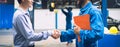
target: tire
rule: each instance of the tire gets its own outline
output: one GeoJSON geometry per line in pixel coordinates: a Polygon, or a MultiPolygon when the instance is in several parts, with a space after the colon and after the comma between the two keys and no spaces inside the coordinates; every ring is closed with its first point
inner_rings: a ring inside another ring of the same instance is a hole
{"type": "Polygon", "coordinates": [[[120,25],[118,25],[118,29],[120,32],[120,25]]]}

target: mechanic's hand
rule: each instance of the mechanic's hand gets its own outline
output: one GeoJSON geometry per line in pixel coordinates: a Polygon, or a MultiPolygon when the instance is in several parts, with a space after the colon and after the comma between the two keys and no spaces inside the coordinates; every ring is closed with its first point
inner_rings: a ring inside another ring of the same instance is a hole
{"type": "Polygon", "coordinates": [[[81,28],[76,25],[75,25],[74,29],[74,33],[78,35],[80,34],[80,32],[81,28]]]}

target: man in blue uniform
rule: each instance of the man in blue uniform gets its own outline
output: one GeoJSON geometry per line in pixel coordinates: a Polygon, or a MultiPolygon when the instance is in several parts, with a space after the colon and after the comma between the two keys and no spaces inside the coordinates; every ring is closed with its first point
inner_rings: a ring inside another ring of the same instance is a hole
{"type": "MultiPolygon", "coordinates": [[[[66,30],[72,29],[72,8],[70,7],[66,7],[67,11],[67,12],[63,9],[60,10],[65,14],[66,18],[66,30]]],[[[68,41],[67,45],[70,45],[68,44],[74,42],[71,40],[69,41],[68,41]]]]}
{"type": "Polygon", "coordinates": [[[97,42],[98,44],[98,40],[100,40],[103,36],[104,27],[103,22],[101,16],[101,14],[102,16],[101,11],[99,11],[96,7],[95,8],[89,0],[80,0],[76,1],[78,2],[80,9],[80,14],[79,15],[89,14],[90,16],[90,22],[91,24],[90,25],[92,29],[90,30],[84,30],[79,27],[75,26],[77,27],[74,27],[74,30],[70,29],[72,30],[62,31],[61,31],[60,35],[61,33],[60,40],[61,42],[65,42],[69,40],[76,39],[76,47],[98,47],[97,42]],[[78,35],[80,37],[78,40],[78,35]]]}
{"type": "Polygon", "coordinates": [[[66,8],[68,12],[67,12],[63,9],[60,10],[65,14],[66,18],[66,30],[71,29],[72,29],[72,8],[70,7],[67,8],[66,6],[66,8]]]}

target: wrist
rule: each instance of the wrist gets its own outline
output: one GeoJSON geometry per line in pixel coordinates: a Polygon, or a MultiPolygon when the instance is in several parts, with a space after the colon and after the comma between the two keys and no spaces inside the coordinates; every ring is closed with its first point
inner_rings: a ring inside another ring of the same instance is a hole
{"type": "Polygon", "coordinates": [[[54,32],[53,30],[48,30],[48,35],[51,36],[55,33],[54,32]]]}

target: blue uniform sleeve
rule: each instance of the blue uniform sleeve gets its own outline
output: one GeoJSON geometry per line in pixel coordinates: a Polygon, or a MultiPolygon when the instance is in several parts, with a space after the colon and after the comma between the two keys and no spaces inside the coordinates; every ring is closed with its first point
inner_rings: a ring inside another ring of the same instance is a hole
{"type": "Polygon", "coordinates": [[[67,15],[68,12],[64,11],[64,9],[61,9],[64,14],[67,15]]]}
{"type": "Polygon", "coordinates": [[[68,30],[66,31],[61,31],[60,41],[63,42],[65,42],[76,38],[76,36],[74,32],[74,30],[68,30]]]}
{"type": "Polygon", "coordinates": [[[90,19],[91,25],[92,30],[80,30],[80,35],[84,40],[88,40],[89,41],[94,42],[102,38],[103,36],[104,27],[103,22],[101,16],[102,15],[98,12],[94,11],[95,12],[91,15],[90,19]]]}

